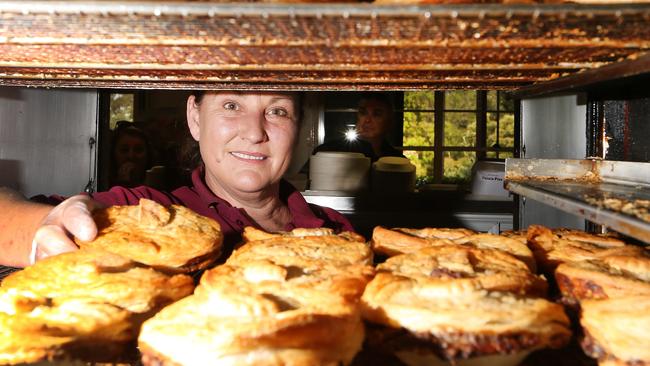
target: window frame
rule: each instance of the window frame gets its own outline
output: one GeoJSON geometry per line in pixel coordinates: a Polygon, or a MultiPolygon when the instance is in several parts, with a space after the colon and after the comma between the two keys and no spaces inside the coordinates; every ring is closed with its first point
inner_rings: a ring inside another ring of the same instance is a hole
{"type": "Polygon", "coordinates": [[[446,90],[432,91],[434,95],[434,109],[402,109],[396,112],[402,114],[410,112],[421,112],[434,113],[434,133],[433,146],[404,146],[402,141],[402,146],[396,147],[403,151],[430,151],[434,152],[433,167],[433,184],[440,184],[444,182],[444,152],[476,152],[476,161],[485,160],[494,160],[501,161],[505,160],[499,157],[499,153],[511,153],[517,157],[517,143],[519,124],[519,113],[517,113],[517,102],[513,101],[513,110],[505,110],[500,108],[500,98],[505,96],[504,90],[476,90],[476,109],[445,109],[445,102],[446,90]],[[476,128],[474,147],[460,146],[444,146],[445,137],[444,132],[446,112],[474,112],[476,116],[475,120],[476,128]],[[487,145],[487,131],[488,113],[495,113],[497,118],[496,133],[496,141],[499,142],[499,131],[502,115],[510,114],[514,116],[514,132],[515,142],[513,148],[492,147],[487,145]],[[496,109],[488,109],[488,103],[487,96],[490,91],[497,91],[496,109]],[[497,158],[487,158],[487,152],[496,152],[497,158]]]}

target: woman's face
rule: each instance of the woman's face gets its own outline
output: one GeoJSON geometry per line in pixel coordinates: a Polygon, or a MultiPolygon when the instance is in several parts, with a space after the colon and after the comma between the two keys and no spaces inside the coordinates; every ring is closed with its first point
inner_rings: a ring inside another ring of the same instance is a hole
{"type": "Polygon", "coordinates": [[[142,170],[146,169],[147,157],[147,149],[145,141],[138,137],[127,134],[123,134],[116,143],[115,150],[115,156],[116,166],[119,167],[128,162],[133,164],[142,170]]]}
{"type": "Polygon", "coordinates": [[[206,168],[206,183],[214,191],[220,188],[232,193],[252,193],[264,191],[279,181],[289,165],[298,130],[299,110],[296,101],[296,95],[291,93],[271,92],[224,92],[206,92],[198,106],[193,95],[188,100],[188,124],[193,138],[199,142],[201,156],[206,168]]]}
{"type": "Polygon", "coordinates": [[[380,101],[372,99],[367,99],[360,102],[357,115],[356,129],[358,134],[362,139],[371,141],[383,139],[390,127],[391,119],[389,106],[380,101]]]}

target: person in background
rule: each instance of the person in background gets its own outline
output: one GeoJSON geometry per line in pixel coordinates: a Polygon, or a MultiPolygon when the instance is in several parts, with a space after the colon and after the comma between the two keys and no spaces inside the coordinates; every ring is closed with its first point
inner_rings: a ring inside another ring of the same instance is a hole
{"type": "Polygon", "coordinates": [[[92,209],[109,205],[137,205],[140,198],[149,198],[163,205],[176,204],[183,205],[202,215],[213,218],[220,223],[224,238],[224,251],[226,255],[240,239],[245,226],[253,226],[268,231],[285,231],[300,227],[308,228],[327,227],[339,231],[353,231],[351,224],[344,216],[332,209],[307,203],[298,191],[281,178],[289,166],[298,132],[301,115],[300,93],[275,92],[196,91],[187,100],[187,124],[194,142],[193,155],[199,163],[192,173],[192,184],[167,192],[144,186],[132,188],[118,186],[92,195],[77,195],[64,200],[54,207],[25,200],[19,193],[8,189],[0,189],[0,255],[0,264],[19,267],[28,265],[42,258],[77,249],[71,238],[76,237],[85,241],[92,240],[97,234],[97,228],[91,216],[92,209]]]}
{"type": "Polygon", "coordinates": [[[113,133],[113,141],[111,147],[111,163],[110,186],[136,187],[145,183],[146,173],[147,169],[151,168],[153,157],[153,152],[148,137],[144,131],[127,121],[119,121],[113,133]]]}
{"type": "Polygon", "coordinates": [[[334,151],[357,152],[362,153],[374,162],[381,157],[386,156],[391,156],[404,157],[401,151],[394,148],[385,138],[393,126],[393,108],[389,97],[385,94],[377,92],[365,93],[358,103],[358,108],[356,126],[355,130],[357,135],[355,139],[342,138],[328,142],[318,146],[313,152],[314,154],[320,151],[334,151]]]}

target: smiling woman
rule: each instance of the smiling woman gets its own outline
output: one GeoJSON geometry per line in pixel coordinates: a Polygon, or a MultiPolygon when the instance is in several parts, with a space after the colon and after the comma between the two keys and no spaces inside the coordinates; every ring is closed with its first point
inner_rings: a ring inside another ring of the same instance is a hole
{"type": "Polygon", "coordinates": [[[188,129],[199,148],[197,168],[192,172],[192,184],[167,192],[144,186],[130,188],[118,186],[91,196],[77,195],[61,202],[54,208],[28,203],[18,198],[15,193],[0,192],[0,208],[21,213],[20,219],[5,220],[0,217],[0,225],[9,229],[0,232],[0,252],[5,253],[0,259],[0,263],[24,266],[32,261],[77,248],[70,238],[74,236],[85,241],[94,239],[96,227],[90,216],[91,209],[103,205],[136,205],[141,198],[148,198],[164,205],[176,204],[183,205],[202,215],[212,218],[219,222],[224,236],[225,255],[240,240],[244,227],[252,226],[271,231],[284,231],[299,227],[305,228],[326,227],[341,231],[354,231],[349,221],[335,210],[307,203],[300,193],[282,178],[290,163],[301,117],[300,94],[291,92],[201,91],[189,96],[186,104],[188,129]],[[28,234],[24,235],[25,228],[32,228],[28,234]]]}

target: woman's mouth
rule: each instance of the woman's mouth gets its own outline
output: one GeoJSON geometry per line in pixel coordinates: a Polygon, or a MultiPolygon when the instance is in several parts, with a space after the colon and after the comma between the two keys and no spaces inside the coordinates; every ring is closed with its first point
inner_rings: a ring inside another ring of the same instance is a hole
{"type": "Polygon", "coordinates": [[[255,161],[261,161],[267,159],[267,156],[259,154],[254,154],[239,152],[230,152],[230,154],[239,159],[255,161]]]}

